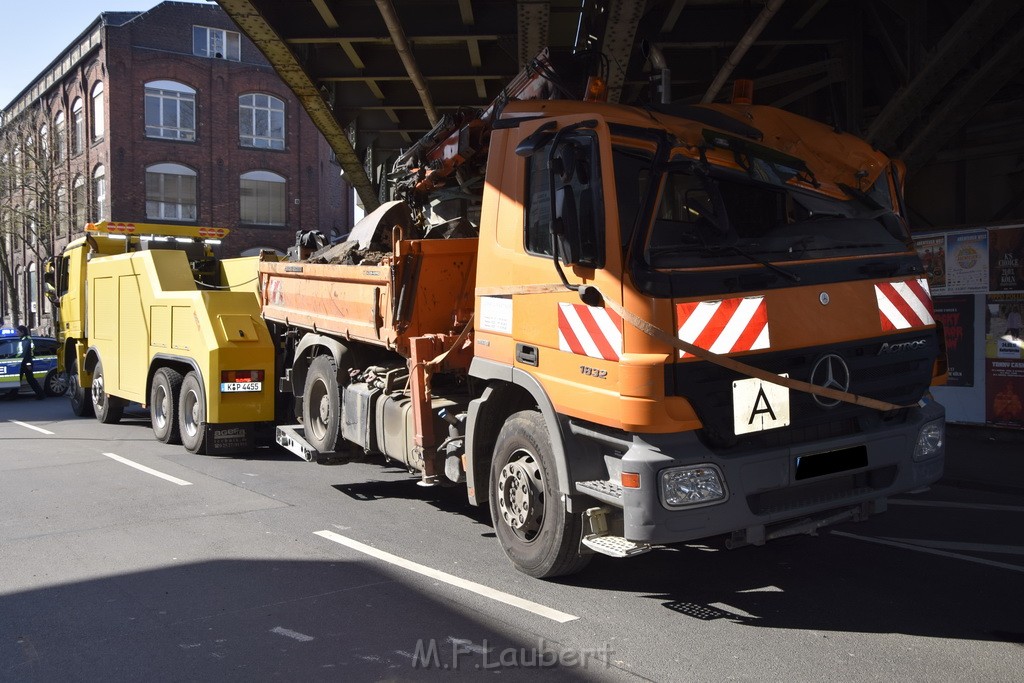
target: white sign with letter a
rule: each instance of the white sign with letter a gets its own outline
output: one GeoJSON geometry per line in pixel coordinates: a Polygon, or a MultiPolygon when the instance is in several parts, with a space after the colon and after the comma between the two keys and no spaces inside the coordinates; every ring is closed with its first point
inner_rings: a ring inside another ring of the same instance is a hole
{"type": "MultiPolygon", "coordinates": [[[[789,388],[755,378],[733,381],[734,431],[736,435],[784,427],[790,425],[790,411],[789,388]]],[[[788,374],[781,374],[780,377],[788,377],[788,374]]]]}

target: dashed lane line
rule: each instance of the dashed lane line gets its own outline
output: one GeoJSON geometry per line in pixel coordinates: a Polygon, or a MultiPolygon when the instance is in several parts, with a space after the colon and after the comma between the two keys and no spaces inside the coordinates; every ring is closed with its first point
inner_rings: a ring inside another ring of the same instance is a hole
{"type": "Polygon", "coordinates": [[[9,422],[34,431],[47,435],[54,435],[55,433],[39,427],[35,426],[31,424],[16,420],[9,420],[9,422]]]}
{"type": "Polygon", "coordinates": [[[140,464],[113,453],[103,453],[103,455],[116,461],[152,475],[176,484],[182,486],[187,486],[192,485],[192,483],[164,473],[140,464]]]}
{"type": "Polygon", "coordinates": [[[564,623],[578,619],[579,617],[491,588],[487,586],[446,573],[378,549],[334,532],[325,530],[313,532],[317,535],[357,551],[411,571],[479,595],[560,623],[564,623]]]}
{"type": "Polygon", "coordinates": [[[830,534],[842,537],[908,550],[954,559],[960,560],[1007,570],[1024,573],[1024,566],[984,559],[938,549],[930,548],[903,542],[859,535],[833,530],[830,534]]]}

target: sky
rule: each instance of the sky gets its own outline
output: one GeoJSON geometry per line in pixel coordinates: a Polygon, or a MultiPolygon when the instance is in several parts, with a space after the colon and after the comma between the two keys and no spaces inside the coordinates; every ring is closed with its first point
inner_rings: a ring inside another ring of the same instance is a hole
{"type": "MultiPolygon", "coordinates": [[[[4,108],[52,61],[104,11],[138,11],[147,10],[158,4],[161,0],[0,0],[0,98],[0,109],[4,108]]],[[[180,0],[190,2],[205,2],[205,0],[180,0]]]]}

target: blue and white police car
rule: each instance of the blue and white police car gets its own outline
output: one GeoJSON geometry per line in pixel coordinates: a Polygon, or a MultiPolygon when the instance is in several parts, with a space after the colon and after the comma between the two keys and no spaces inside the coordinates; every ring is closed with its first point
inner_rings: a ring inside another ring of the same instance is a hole
{"type": "MultiPolygon", "coordinates": [[[[22,356],[22,342],[18,330],[11,328],[0,328],[0,396],[14,396],[22,389],[30,386],[20,378],[20,371],[22,356]]],[[[58,396],[64,393],[67,385],[64,377],[57,369],[57,355],[58,343],[54,338],[36,336],[32,336],[34,345],[33,362],[33,374],[43,387],[48,396],[58,396]]]]}

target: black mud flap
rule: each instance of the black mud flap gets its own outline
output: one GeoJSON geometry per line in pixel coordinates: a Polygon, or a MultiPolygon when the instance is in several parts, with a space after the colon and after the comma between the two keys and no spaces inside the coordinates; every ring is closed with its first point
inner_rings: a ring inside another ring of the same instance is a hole
{"type": "Polygon", "coordinates": [[[206,452],[211,455],[234,454],[254,451],[256,447],[255,430],[255,423],[234,423],[230,424],[206,424],[206,452]]]}

